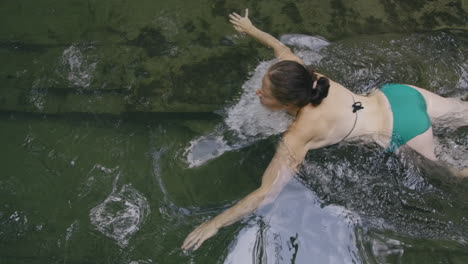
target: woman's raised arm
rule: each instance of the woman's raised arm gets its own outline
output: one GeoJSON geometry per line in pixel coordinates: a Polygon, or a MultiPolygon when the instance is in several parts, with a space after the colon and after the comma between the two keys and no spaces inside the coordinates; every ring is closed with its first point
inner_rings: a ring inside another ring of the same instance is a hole
{"type": "Polygon", "coordinates": [[[229,15],[230,21],[236,30],[241,33],[245,33],[254,38],[260,42],[268,47],[273,48],[276,59],[277,58],[280,60],[291,60],[296,61],[299,63],[304,64],[304,62],[292,52],[290,48],[285,45],[277,39],[269,34],[260,30],[253,25],[248,17],[248,9],[246,9],[244,18],[237,13],[233,13],[229,15]]]}

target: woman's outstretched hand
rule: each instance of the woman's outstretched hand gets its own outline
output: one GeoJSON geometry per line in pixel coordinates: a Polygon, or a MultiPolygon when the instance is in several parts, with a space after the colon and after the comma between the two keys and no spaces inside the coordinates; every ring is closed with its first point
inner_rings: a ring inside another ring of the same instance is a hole
{"type": "Polygon", "coordinates": [[[238,32],[243,33],[249,33],[249,32],[253,27],[253,26],[249,18],[248,17],[248,8],[246,8],[245,12],[245,16],[243,17],[238,14],[234,12],[229,15],[230,21],[233,26],[238,32]]]}
{"type": "Polygon", "coordinates": [[[218,228],[212,220],[209,220],[199,226],[187,236],[181,248],[185,250],[191,249],[193,246],[193,250],[197,250],[205,240],[213,236],[218,232],[218,228]]]}

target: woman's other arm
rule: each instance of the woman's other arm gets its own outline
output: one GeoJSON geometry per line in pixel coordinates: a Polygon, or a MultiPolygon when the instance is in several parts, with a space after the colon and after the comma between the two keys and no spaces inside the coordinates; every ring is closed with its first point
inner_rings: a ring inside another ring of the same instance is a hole
{"type": "Polygon", "coordinates": [[[205,240],[216,234],[219,229],[235,222],[250,214],[258,208],[272,202],[276,197],[284,186],[294,175],[297,168],[304,159],[309,147],[307,136],[302,136],[301,133],[296,133],[287,131],[278,145],[275,155],[263,174],[261,186],[241,200],[232,207],[210,220],[197,227],[193,232],[189,234],[182,245],[182,249],[186,250],[193,247],[194,250],[198,249],[205,240]]]}

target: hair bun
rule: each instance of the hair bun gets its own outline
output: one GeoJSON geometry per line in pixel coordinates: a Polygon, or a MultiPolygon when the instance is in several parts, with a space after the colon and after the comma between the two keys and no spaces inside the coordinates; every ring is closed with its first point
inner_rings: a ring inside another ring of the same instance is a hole
{"type": "Polygon", "coordinates": [[[330,85],[328,79],[324,77],[320,77],[317,81],[316,87],[315,88],[311,87],[312,91],[311,97],[310,99],[310,103],[315,106],[320,104],[322,100],[326,97],[327,97],[330,85]]]}

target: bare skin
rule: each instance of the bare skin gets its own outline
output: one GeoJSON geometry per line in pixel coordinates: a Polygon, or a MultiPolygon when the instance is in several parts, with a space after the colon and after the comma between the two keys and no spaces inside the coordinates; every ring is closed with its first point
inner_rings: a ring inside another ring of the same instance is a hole
{"type": "MultiPolygon", "coordinates": [[[[284,135],[271,162],[263,174],[261,186],[256,190],[241,200],[235,205],[217,216],[199,226],[189,234],[182,245],[182,249],[198,249],[204,241],[217,233],[220,228],[231,224],[250,214],[258,208],[273,201],[286,183],[293,177],[295,172],[304,159],[309,150],[316,149],[338,143],[352,130],[346,141],[358,139],[366,141],[375,142],[386,149],[390,144],[393,126],[393,116],[390,104],[385,95],[376,88],[366,95],[355,94],[340,84],[331,80],[328,96],[317,106],[309,105],[299,108],[293,105],[287,105],[280,103],[272,94],[270,80],[265,76],[262,81],[262,87],[256,91],[262,105],[272,110],[286,110],[296,118],[284,135]],[[359,110],[356,125],[352,131],[356,113],[352,113],[353,96],[355,101],[361,101],[364,109],[359,110]]],[[[260,42],[273,49],[275,56],[278,60],[291,60],[303,64],[305,63],[293,53],[291,49],[269,34],[262,31],[253,26],[248,17],[248,8],[244,17],[235,13],[229,14],[230,21],[235,29],[256,39],[260,42]]],[[[424,90],[423,95],[426,100],[437,103],[428,103],[428,112],[432,119],[439,120],[447,119],[454,111],[461,113],[460,125],[468,125],[468,102],[458,103],[454,107],[454,98],[444,98],[418,87],[418,89],[424,90]]],[[[430,159],[435,160],[434,149],[432,138],[432,128],[411,140],[406,145],[430,159]]]]}

